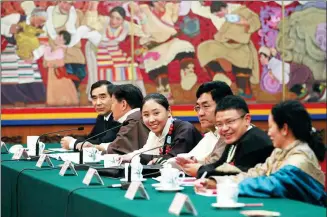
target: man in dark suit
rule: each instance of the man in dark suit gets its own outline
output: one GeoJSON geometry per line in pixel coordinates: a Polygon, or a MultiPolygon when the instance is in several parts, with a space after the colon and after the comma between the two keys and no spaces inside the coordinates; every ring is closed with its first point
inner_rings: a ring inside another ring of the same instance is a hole
{"type": "Polygon", "coordinates": [[[117,128],[111,130],[104,134],[98,136],[89,140],[89,141],[84,144],[85,148],[87,146],[97,145],[101,146],[104,144],[114,141],[119,130],[119,123],[113,120],[113,117],[111,111],[111,104],[112,102],[110,94],[114,87],[112,83],[106,80],[101,80],[94,83],[91,87],[90,95],[92,99],[92,105],[94,106],[95,110],[98,114],[95,125],[90,133],[87,137],[80,137],[76,139],[72,137],[67,136],[61,139],[61,146],[66,149],[80,149],[81,144],[84,140],[102,132],[106,130],[117,126],[117,128]]]}

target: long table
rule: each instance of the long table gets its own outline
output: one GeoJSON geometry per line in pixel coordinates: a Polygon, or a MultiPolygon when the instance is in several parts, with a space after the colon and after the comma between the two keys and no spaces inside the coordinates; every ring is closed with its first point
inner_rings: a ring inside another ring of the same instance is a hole
{"type": "MultiPolygon", "coordinates": [[[[95,217],[110,216],[129,217],[133,216],[138,217],[150,217],[175,216],[167,212],[169,207],[176,193],[177,192],[158,192],[150,185],[156,182],[150,178],[144,182],[145,187],[150,197],[150,200],[137,199],[133,200],[129,200],[124,197],[126,191],[115,188],[108,188],[95,184],[95,180],[90,186],[83,185],[82,181],[87,171],[78,171],[78,176],[67,175],[63,177],[59,175],[59,169],[52,169],[48,167],[39,168],[35,167],[36,161],[2,161],[11,159],[12,154],[1,154],[1,199],[1,217],[44,217],[95,217]]],[[[241,209],[231,210],[216,209],[210,206],[215,202],[216,198],[196,195],[192,187],[185,187],[182,193],[187,194],[201,217],[218,216],[243,216],[239,211],[246,210],[267,210],[280,212],[282,216],[306,217],[309,216],[321,217],[326,216],[326,209],[322,207],[317,206],[292,200],[275,198],[250,198],[240,197],[238,202],[247,203],[263,203],[264,207],[246,207],[241,209]]],[[[112,184],[118,184],[120,180],[107,177],[102,177],[106,187],[112,184]]],[[[52,162],[57,166],[63,162],[52,159],[52,162]]]]}

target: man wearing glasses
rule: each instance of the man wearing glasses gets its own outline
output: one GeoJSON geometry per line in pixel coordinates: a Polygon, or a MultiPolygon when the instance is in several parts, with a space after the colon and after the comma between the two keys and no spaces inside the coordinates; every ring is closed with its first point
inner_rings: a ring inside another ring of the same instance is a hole
{"type": "Polygon", "coordinates": [[[168,160],[168,164],[169,163],[182,170],[187,174],[191,176],[196,176],[199,167],[200,167],[204,164],[206,164],[214,162],[221,157],[221,155],[225,147],[225,143],[217,134],[215,127],[215,112],[217,104],[220,100],[226,96],[233,94],[229,86],[225,82],[217,81],[203,83],[198,89],[196,94],[197,100],[196,104],[194,109],[198,116],[201,127],[203,129],[207,132],[202,140],[198,143],[196,147],[188,153],[180,154],[175,158],[168,160]]]}
{"type": "Polygon", "coordinates": [[[227,96],[218,103],[216,110],[216,126],[219,134],[224,140],[227,145],[220,159],[214,163],[202,166],[199,169],[197,175],[199,178],[206,170],[207,176],[218,175],[234,175],[242,171],[245,172],[259,163],[263,163],[270,155],[273,150],[272,142],[265,132],[251,124],[251,118],[247,104],[243,99],[237,96],[227,96]]]}

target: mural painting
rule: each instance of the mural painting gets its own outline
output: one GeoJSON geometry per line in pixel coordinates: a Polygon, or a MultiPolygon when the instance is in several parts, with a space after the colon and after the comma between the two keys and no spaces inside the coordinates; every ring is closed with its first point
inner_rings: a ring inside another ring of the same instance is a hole
{"type": "Polygon", "coordinates": [[[284,87],[286,99],[296,99],[306,102],[317,102],[326,100],[326,4],[322,2],[293,1],[284,1],[285,11],[282,10],[281,1],[141,1],[134,2],[113,1],[6,1],[1,3],[1,101],[3,107],[43,107],[90,106],[89,93],[91,84],[100,79],[106,79],[116,84],[132,83],[140,87],[143,93],[160,92],[167,96],[171,104],[193,104],[195,100],[195,91],[202,82],[217,80],[226,81],[232,88],[234,93],[241,96],[251,103],[273,103],[281,101],[284,87]]]}

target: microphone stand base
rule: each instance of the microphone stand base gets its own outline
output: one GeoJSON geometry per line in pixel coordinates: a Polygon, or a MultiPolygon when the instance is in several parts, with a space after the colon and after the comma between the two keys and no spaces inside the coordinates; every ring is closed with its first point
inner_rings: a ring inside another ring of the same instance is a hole
{"type": "Polygon", "coordinates": [[[75,170],[80,171],[85,171],[89,169],[90,167],[90,165],[82,164],[75,164],[74,166],[75,170]]]}
{"type": "Polygon", "coordinates": [[[40,157],[41,156],[30,156],[30,159],[27,160],[31,161],[38,161],[40,157]]]}
{"type": "Polygon", "coordinates": [[[127,190],[129,187],[131,183],[132,182],[121,182],[121,189],[123,190],[127,190]]]}

